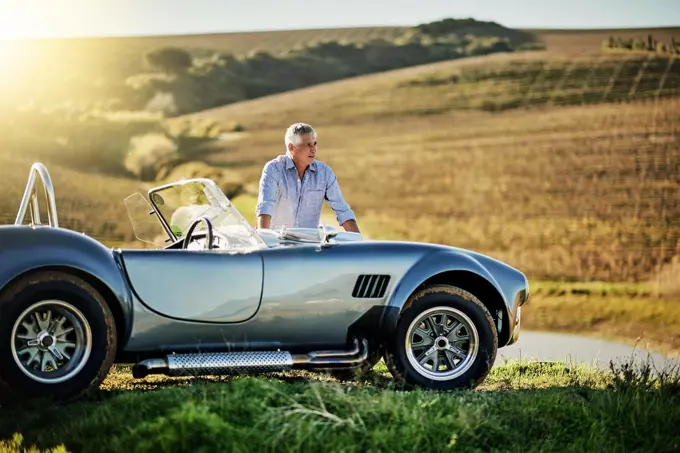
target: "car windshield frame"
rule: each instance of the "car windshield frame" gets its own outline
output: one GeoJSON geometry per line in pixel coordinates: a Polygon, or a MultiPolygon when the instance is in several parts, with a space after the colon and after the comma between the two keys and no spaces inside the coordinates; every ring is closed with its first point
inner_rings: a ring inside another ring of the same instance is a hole
{"type": "MultiPolygon", "coordinates": [[[[175,195],[182,197],[181,192],[185,191],[192,192],[201,187],[201,193],[190,193],[189,197],[195,196],[202,198],[202,203],[198,204],[190,203],[177,205],[174,211],[177,212],[180,208],[205,207],[201,212],[191,216],[187,224],[189,224],[199,217],[206,217],[213,223],[216,230],[220,230],[235,226],[244,228],[247,236],[253,238],[256,247],[266,247],[266,243],[258,233],[256,229],[252,227],[215,182],[207,178],[191,178],[173,182],[152,188],[148,192],[148,198],[158,218],[166,232],[171,236],[173,243],[179,240],[185,236],[178,233],[177,229],[173,229],[171,222],[166,209],[163,197],[164,193],[176,191],[175,195]]],[[[206,228],[205,223],[196,227],[197,232],[206,228]]],[[[184,233],[186,229],[179,232],[184,233]]]]}

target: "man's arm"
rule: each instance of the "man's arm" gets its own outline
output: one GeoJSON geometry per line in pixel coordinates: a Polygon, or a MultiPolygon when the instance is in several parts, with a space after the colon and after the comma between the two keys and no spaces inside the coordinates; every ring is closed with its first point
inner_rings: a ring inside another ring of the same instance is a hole
{"type": "Polygon", "coordinates": [[[260,229],[269,229],[271,224],[271,216],[267,214],[259,214],[257,218],[257,228],[260,229]]]}
{"type": "Polygon", "coordinates": [[[332,170],[327,166],[328,176],[328,182],[326,188],[326,193],[325,197],[331,207],[334,211],[338,222],[346,231],[360,233],[355,214],[350,207],[348,203],[344,200],[337,178],[332,170]]]}
{"type": "Polygon", "coordinates": [[[345,221],[342,225],[345,230],[349,232],[361,233],[360,232],[360,231],[357,223],[355,219],[352,219],[345,221]]]}
{"type": "Polygon", "coordinates": [[[264,166],[259,183],[258,201],[256,206],[257,228],[262,229],[266,229],[270,228],[271,222],[271,216],[274,210],[278,185],[278,179],[276,176],[276,169],[275,162],[269,162],[264,166]]]}

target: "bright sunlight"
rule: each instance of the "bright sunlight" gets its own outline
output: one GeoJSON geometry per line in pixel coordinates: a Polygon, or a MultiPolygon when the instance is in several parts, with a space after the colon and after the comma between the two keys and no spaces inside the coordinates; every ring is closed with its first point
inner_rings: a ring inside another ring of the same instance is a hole
{"type": "Polygon", "coordinates": [[[50,0],[0,0],[0,40],[8,39],[56,37],[81,33],[85,29],[89,27],[88,22],[85,18],[93,17],[90,11],[96,7],[90,2],[82,0],[61,0],[57,2],[50,0]]]}

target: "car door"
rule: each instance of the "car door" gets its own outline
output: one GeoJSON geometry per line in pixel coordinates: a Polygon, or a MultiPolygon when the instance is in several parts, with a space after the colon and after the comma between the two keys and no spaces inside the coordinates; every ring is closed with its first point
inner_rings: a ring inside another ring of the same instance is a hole
{"type": "Polygon", "coordinates": [[[213,250],[198,251],[190,250],[150,250],[122,250],[121,255],[125,272],[135,295],[143,305],[158,314],[171,318],[182,320],[221,323],[234,323],[244,321],[255,315],[260,306],[263,281],[263,262],[259,253],[217,251],[213,250]]]}

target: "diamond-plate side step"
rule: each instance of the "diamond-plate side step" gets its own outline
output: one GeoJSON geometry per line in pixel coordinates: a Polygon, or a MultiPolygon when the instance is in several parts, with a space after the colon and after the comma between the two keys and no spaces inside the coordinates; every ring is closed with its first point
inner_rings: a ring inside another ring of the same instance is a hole
{"type": "Polygon", "coordinates": [[[256,351],[173,354],[160,358],[146,359],[132,366],[132,373],[135,378],[142,378],[150,374],[162,374],[173,376],[220,375],[243,372],[250,373],[283,371],[295,368],[308,369],[332,367],[354,367],[360,365],[368,356],[368,344],[365,339],[360,342],[355,340],[353,349],[349,350],[327,351],[315,351],[305,354],[292,354],[287,351],[256,351]]]}

